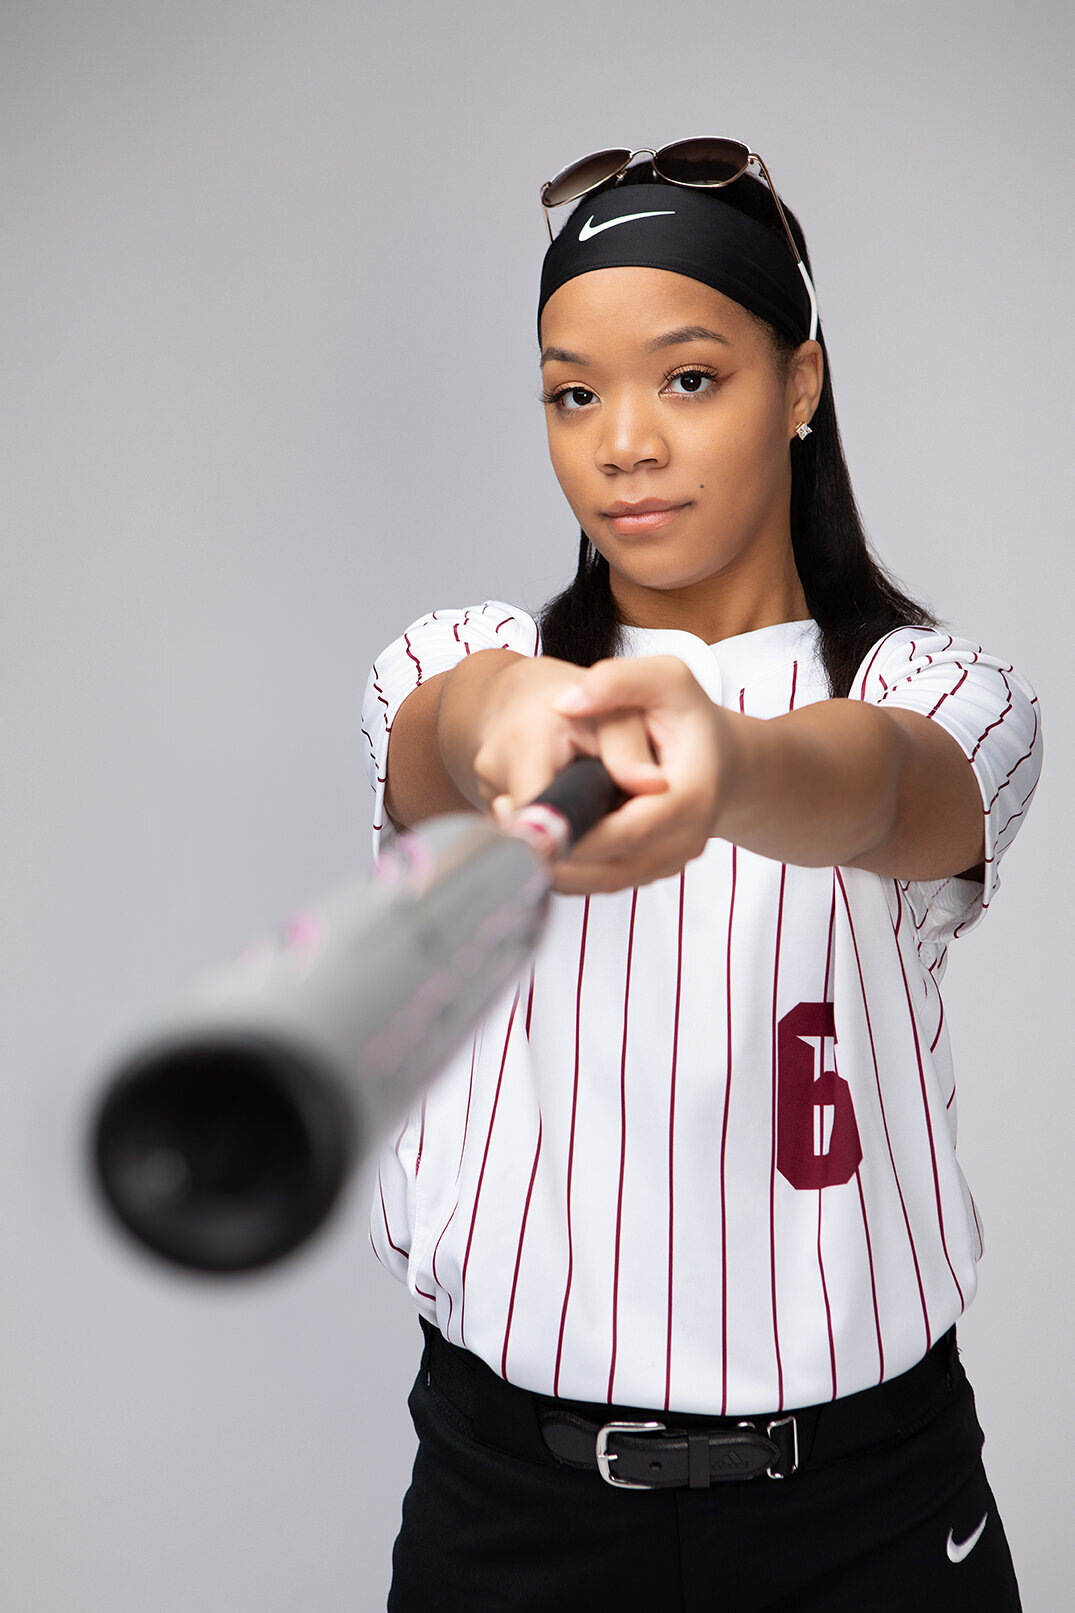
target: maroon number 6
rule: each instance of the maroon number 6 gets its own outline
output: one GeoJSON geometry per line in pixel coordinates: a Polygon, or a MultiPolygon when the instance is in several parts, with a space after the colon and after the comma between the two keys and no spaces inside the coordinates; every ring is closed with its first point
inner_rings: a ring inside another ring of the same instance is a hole
{"type": "Polygon", "coordinates": [[[815,1070],[815,1048],[800,1038],[818,1038],[817,1063],[822,1065],[825,1040],[836,1041],[833,1003],[800,1003],[778,1022],[777,1169],[795,1189],[808,1190],[846,1183],[854,1175],[863,1155],[848,1082],[831,1070],[815,1070]]]}

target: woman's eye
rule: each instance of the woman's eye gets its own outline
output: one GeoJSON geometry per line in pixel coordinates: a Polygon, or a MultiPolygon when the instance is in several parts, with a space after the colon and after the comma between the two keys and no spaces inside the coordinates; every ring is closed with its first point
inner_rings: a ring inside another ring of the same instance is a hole
{"type": "Polygon", "coordinates": [[[557,394],[553,400],[557,407],[568,412],[587,407],[594,401],[595,395],[590,390],[580,387],[573,387],[557,394]]]}
{"type": "Polygon", "coordinates": [[[706,371],[696,370],[690,370],[676,374],[669,379],[667,386],[674,394],[683,395],[696,395],[710,389],[716,379],[706,371]]]}

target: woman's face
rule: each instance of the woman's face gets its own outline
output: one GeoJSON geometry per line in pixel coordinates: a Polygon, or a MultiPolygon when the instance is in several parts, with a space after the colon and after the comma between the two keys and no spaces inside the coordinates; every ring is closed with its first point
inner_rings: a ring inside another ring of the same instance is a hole
{"type": "Polygon", "coordinates": [[[710,641],[808,614],[792,558],[790,531],[790,440],[798,422],[811,418],[820,389],[821,355],[816,343],[805,343],[787,368],[780,364],[762,328],[738,304],[699,282],[666,270],[626,267],[593,271],[565,283],[551,297],[542,315],[542,366],[550,452],[555,473],[582,529],[609,562],[613,592],[624,619],[637,625],[685,627],[710,641]]]}

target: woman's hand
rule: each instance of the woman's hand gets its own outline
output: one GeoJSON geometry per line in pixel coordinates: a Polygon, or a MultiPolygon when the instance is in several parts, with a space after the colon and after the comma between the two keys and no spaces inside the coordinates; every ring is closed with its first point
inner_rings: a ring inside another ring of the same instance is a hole
{"type": "Polygon", "coordinates": [[[547,657],[532,658],[504,650],[485,650],[469,656],[450,671],[428,679],[401,704],[393,723],[389,749],[386,803],[393,822],[410,828],[433,814],[475,806],[494,811],[502,819],[540,794],[557,774],[577,755],[600,755],[627,793],[641,793],[665,788],[653,760],[644,724],[638,712],[617,709],[592,720],[556,710],[556,697],[579,682],[584,669],[547,657]]]}
{"type": "Polygon", "coordinates": [[[482,799],[501,821],[539,795],[557,774],[579,755],[598,755],[626,794],[642,794],[665,789],[653,757],[642,713],[620,704],[592,716],[576,714],[571,708],[571,693],[578,690],[583,668],[547,657],[531,660],[518,660],[503,670],[490,687],[484,709],[481,741],[470,765],[482,799]]]}
{"type": "Polygon", "coordinates": [[[530,658],[492,649],[469,657],[451,671],[429,680],[404,702],[394,721],[389,756],[388,809],[394,821],[407,827],[438,811],[456,810],[468,804],[492,810],[501,822],[538,795],[578,755],[597,755],[630,800],[581,842],[573,858],[557,870],[557,889],[579,893],[616,890],[673,873],[704,848],[711,817],[713,734],[727,716],[712,705],[684,665],[674,658],[607,661],[587,670],[549,657],[530,658]]]}
{"type": "Polygon", "coordinates": [[[582,840],[570,859],[558,866],[554,888],[565,893],[587,894],[628,888],[674,874],[706,848],[737,760],[735,717],[712,703],[685,665],[673,656],[607,660],[589,669],[571,668],[573,675],[553,701],[557,713],[591,727],[597,749],[610,773],[630,799],[582,840]]]}

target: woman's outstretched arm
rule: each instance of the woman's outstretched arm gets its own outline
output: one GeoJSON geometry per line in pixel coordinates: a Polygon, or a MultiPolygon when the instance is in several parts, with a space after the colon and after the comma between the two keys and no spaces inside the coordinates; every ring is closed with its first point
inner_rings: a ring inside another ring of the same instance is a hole
{"type": "Polygon", "coordinates": [[[598,663],[559,698],[560,709],[595,721],[622,702],[641,712],[667,791],[630,803],[591,834],[562,873],[559,889],[592,891],[618,889],[627,870],[653,878],[679,870],[714,835],[767,857],[804,866],[846,865],[907,879],[939,879],[971,871],[983,858],[983,808],[975,775],[958,743],[943,727],[914,711],[887,710],[855,700],[827,700],[772,719],[754,719],[712,704],[680,661],[657,659],[598,663]]]}
{"type": "Polygon", "coordinates": [[[560,890],[580,893],[619,889],[675,873],[715,835],[774,859],[809,866],[840,864],[910,879],[941,878],[971,870],[983,856],[982,802],[973,771],[955,739],[936,723],[913,711],[887,710],[855,700],[827,700],[769,720],[746,717],[713,704],[683,664],[672,657],[608,661],[586,670],[558,661],[487,650],[415,690],[395,717],[389,751],[387,807],[397,823],[412,824],[436,811],[491,805],[503,813],[533,797],[575,753],[598,753],[632,800],[589,835],[557,878],[560,890]]]}

